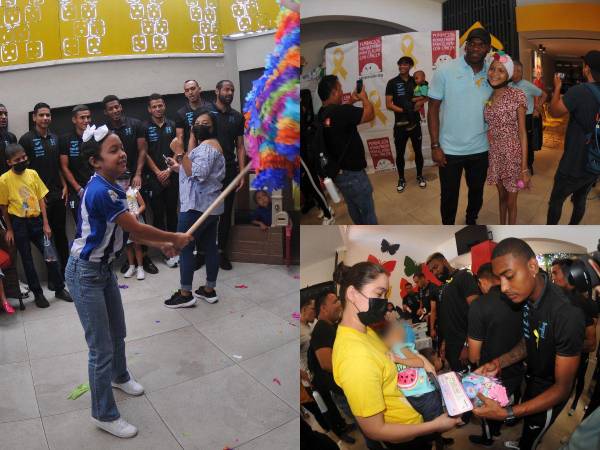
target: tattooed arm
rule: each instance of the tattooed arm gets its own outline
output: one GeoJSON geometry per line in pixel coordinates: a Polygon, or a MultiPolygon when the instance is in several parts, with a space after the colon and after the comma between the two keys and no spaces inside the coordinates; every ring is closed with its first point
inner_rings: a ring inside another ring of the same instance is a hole
{"type": "Polygon", "coordinates": [[[496,376],[500,370],[516,363],[526,358],[527,354],[526,344],[524,339],[521,339],[517,345],[508,352],[482,366],[478,368],[475,372],[485,376],[496,376]]]}

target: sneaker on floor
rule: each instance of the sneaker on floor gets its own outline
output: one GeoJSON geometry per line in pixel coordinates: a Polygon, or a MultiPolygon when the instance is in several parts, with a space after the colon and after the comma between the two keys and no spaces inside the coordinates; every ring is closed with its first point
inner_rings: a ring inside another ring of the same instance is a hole
{"type": "Polygon", "coordinates": [[[136,270],[136,274],[137,280],[144,280],[145,278],[145,274],[144,269],[142,266],[138,266],[136,270]]]}
{"type": "Polygon", "coordinates": [[[133,378],[129,372],[130,378],[126,383],[121,383],[111,382],[112,387],[119,389],[130,395],[138,396],[143,394],[144,390],[143,386],[133,379],[133,378]]]}
{"type": "Polygon", "coordinates": [[[404,192],[404,191],[406,187],[406,182],[404,178],[402,178],[398,181],[397,188],[397,192],[401,193],[404,192]]]}
{"type": "Polygon", "coordinates": [[[50,306],[49,302],[47,300],[43,294],[44,293],[39,293],[41,294],[35,294],[34,296],[34,300],[37,307],[42,308],[46,308],[50,306]]]}
{"type": "Polygon", "coordinates": [[[168,300],[164,301],[164,305],[169,308],[179,308],[190,307],[195,305],[197,301],[193,295],[185,296],[181,295],[181,290],[177,290],[168,300]]]}
{"type": "Polygon", "coordinates": [[[157,274],[159,271],[155,264],[152,262],[150,258],[146,255],[143,259],[143,268],[145,272],[147,272],[151,274],[157,274]]]}
{"type": "Polygon", "coordinates": [[[128,270],[129,266],[129,264],[127,260],[126,259],[120,269],[120,272],[123,274],[128,270]]]}
{"type": "Polygon", "coordinates": [[[419,187],[423,189],[426,188],[427,184],[425,179],[423,176],[419,176],[418,178],[417,176],[417,182],[419,187]]]}
{"type": "Polygon", "coordinates": [[[332,216],[332,217],[328,219],[329,218],[324,217],[322,221],[322,225],[334,225],[335,223],[335,217],[332,216]]]}
{"type": "Polygon", "coordinates": [[[218,296],[216,292],[216,290],[210,291],[212,292],[207,291],[205,286],[202,286],[199,288],[193,293],[195,297],[199,298],[211,304],[218,302],[218,296]]]}
{"type": "Polygon", "coordinates": [[[123,274],[124,278],[129,278],[133,276],[136,272],[136,266],[134,265],[129,265],[127,271],[123,274]]]}
{"type": "Polygon", "coordinates": [[[122,418],[113,421],[107,422],[100,421],[92,417],[92,422],[98,427],[117,437],[124,438],[131,438],[137,435],[138,431],[136,427],[132,425],[127,422],[122,418]]]}
{"type": "Polygon", "coordinates": [[[506,441],[505,443],[504,441],[504,446],[507,448],[518,450],[520,450],[519,443],[518,441],[506,441]]]}
{"type": "Polygon", "coordinates": [[[57,292],[55,292],[55,297],[64,301],[69,302],[73,302],[73,300],[69,292],[64,288],[63,289],[57,292]]]}
{"type": "Polygon", "coordinates": [[[223,270],[232,270],[232,264],[224,253],[221,253],[220,256],[220,268],[223,270]]]}
{"type": "Polygon", "coordinates": [[[175,256],[173,257],[164,259],[167,266],[171,268],[175,268],[178,267],[179,260],[179,256],[175,256]]]}
{"type": "Polygon", "coordinates": [[[486,447],[490,447],[493,445],[494,441],[493,439],[489,439],[485,436],[477,435],[469,435],[469,441],[477,445],[485,446],[486,447]]]}
{"type": "Polygon", "coordinates": [[[6,299],[1,301],[2,308],[7,314],[11,315],[15,313],[15,311],[11,304],[10,304],[6,299]]]}

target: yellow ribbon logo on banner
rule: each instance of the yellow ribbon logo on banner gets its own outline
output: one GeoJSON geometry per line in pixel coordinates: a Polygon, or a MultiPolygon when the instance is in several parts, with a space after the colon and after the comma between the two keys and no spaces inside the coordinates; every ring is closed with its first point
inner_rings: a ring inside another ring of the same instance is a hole
{"type": "MultiPolygon", "coordinates": [[[[372,90],[369,95],[369,98],[374,108],[376,118],[377,118],[385,125],[387,121],[385,114],[381,111],[381,99],[377,90],[372,90]]],[[[371,122],[371,127],[375,126],[375,118],[371,122]]]]}
{"type": "Polygon", "coordinates": [[[333,53],[334,55],[333,61],[334,65],[334,68],[332,72],[333,75],[340,75],[345,80],[348,74],[347,70],[343,67],[343,63],[345,58],[345,55],[342,49],[336,48],[333,53]]]}
{"type": "Polygon", "coordinates": [[[404,35],[401,41],[401,51],[403,52],[403,56],[411,57],[414,63],[414,67],[418,65],[418,62],[416,58],[412,53],[414,49],[414,40],[413,36],[409,35],[404,35]],[[405,42],[409,42],[406,46],[405,42]]]}

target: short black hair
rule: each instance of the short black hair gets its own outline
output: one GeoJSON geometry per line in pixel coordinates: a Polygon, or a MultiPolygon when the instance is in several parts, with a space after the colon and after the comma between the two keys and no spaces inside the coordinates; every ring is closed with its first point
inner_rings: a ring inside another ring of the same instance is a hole
{"type": "Polygon", "coordinates": [[[513,65],[516,66],[520,66],[522,69],[523,65],[522,62],[520,60],[514,59],[513,60],[513,65]]]}
{"type": "Polygon", "coordinates": [[[225,83],[229,83],[235,90],[235,86],[233,82],[225,79],[226,80],[220,80],[216,85],[216,89],[219,90],[222,88],[225,83]]]}
{"type": "Polygon", "coordinates": [[[1,103],[0,102],[0,107],[2,107],[6,109],[7,109],[5,105],[1,103]]]}
{"type": "Polygon", "coordinates": [[[5,155],[6,161],[8,161],[13,158],[16,154],[21,152],[25,152],[25,150],[20,144],[16,143],[11,143],[6,146],[5,151],[5,155]]]}
{"type": "Polygon", "coordinates": [[[319,316],[322,305],[324,304],[326,299],[328,295],[336,293],[330,290],[328,290],[323,292],[317,297],[315,304],[316,313],[317,317],[319,316]]]}
{"type": "Polygon", "coordinates": [[[551,266],[553,266],[558,265],[560,268],[564,276],[568,278],[569,274],[569,270],[573,263],[573,260],[568,258],[557,258],[552,261],[551,266]]]}
{"type": "Polygon", "coordinates": [[[439,252],[435,252],[427,258],[426,264],[428,265],[432,260],[444,260],[446,259],[444,255],[443,254],[439,252]]]}
{"type": "Polygon", "coordinates": [[[79,112],[88,111],[90,111],[90,109],[87,105],[81,104],[80,104],[73,107],[72,112],[72,117],[76,117],[79,112]]]}
{"type": "Polygon", "coordinates": [[[483,264],[478,268],[477,273],[477,278],[480,279],[490,279],[495,278],[495,276],[492,269],[492,265],[491,262],[488,262],[483,264]]]}
{"type": "Polygon", "coordinates": [[[120,104],[120,99],[115,95],[112,94],[105,96],[102,101],[105,109],[106,107],[106,105],[110,102],[114,101],[118,101],[120,104]]]}
{"type": "Polygon", "coordinates": [[[206,115],[210,116],[212,122],[214,127],[216,127],[216,123],[215,119],[211,110],[205,107],[202,107],[195,111],[194,112],[193,117],[192,124],[195,124],[196,119],[202,115],[206,115]]]}
{"type": "Polygon", "coordinates": [[[43,102],[40,102],[36,104],[33,109],[34,114],[37,114],[38,110],[44,108],[51,109],[49,105],[48,104],[43,102]]]}
{"type": "Polygon", "coordinates": [[[402,57],[398,59],[397,64],[398,65],[405,63],[408,64],[412,67],[414,67],[414,61],[411,57],[407,56],[402,56],[402,57]]]}
{"type": "Polygon", "coordinates": [[[519,257],[528,261],[532,258],[535,258],[535,254],[531,247],[524,241],[522,239],[511,237],[503,240],[495,247],[492,253],[492,259],[493,259],[510,254],[515,257],[519,257]]]}
{"type": "Polygon", "coordinates": [[[260,189],[258,189],[254,191],[253,195],[253,199],[256,204],[257,199],[257,195],[262,192],[263,193],[267,194],[268,197],[269,195],[269,199],[271,198],[268,191],[260,189]]]}
{"type": "Polygon", "coordinates": [[[156,93],[152,93],[148,98],[148,99],[147,103],[149,107],[151,103],[151,101],[156,100],[161,100],[165,103],[166,103],[164,99],[160,94],[156,93]]]}
{"type": "Polygon", "coordinates": [[[301,296],[300,305],[300,309],[302,309],[307,306],[312,302],[315,301],[314,297],[308,296],[301,296]]]}
{"type": "Polygon", "coordinates": [[[322,101],[328,100],[338,81],[338,77],[335,75],[325,75],[320,81],[318,85],[318,89],[317,89],[319,97],[322,101]]]}
{"type": "Polygon", "coordinates": [[[195,80],[193,79],[189,79],[185,81],[184,82],[184,86],[189,82],[194,82],[196,85],[197,86],[199,87],[199,83],[195,80]]]}

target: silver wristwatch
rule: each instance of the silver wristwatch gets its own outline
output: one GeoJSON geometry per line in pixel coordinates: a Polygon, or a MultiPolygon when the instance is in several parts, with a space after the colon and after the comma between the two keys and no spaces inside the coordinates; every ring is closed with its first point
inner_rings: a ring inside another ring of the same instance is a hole
{"type": "Polygon", "coordinates": [[[504,422],[508,422],[513,420],[516,418],[513,411],[512,405],[508,405],[508,406],[504,408],[507,412],[507,416],[504,421],[504,422]]]}

